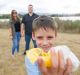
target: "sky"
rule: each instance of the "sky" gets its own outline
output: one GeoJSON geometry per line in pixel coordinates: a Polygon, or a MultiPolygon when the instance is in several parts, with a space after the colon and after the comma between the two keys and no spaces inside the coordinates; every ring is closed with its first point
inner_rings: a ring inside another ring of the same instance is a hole
{"type": "Polygon", "coordinates": [[[34,12],[39,13],[44,13],[59,14],[69,14],[80,13],[80,0],[0,0],[0,14],[9,14],[10,13],[12,9],[16,9],[17,11],[21,13],[25,12],[26,14],[27,10],[27,6],[30,4],[32,4],[34,7],[34,12]]]}

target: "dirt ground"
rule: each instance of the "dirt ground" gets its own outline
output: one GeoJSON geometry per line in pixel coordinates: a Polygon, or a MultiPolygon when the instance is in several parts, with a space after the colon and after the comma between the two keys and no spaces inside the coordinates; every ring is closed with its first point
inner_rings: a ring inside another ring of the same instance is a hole
{"type": "MultiPolygon", "coordinates": [[[[24,56],[22,54],[24,50],[25,46],[24,38],[21,38],[20,45],[20,50],[19,54],[15,54],[14,58],[13,56],[12,58],[11,51],[11,43],[12,43],[10,38],[9,37],[9,31],[6,29],[0,29],[0,75],[27,75],[25,70],[24,61],[24,56]]],[[[73,52],[74,52],[79,59],[80,61],[80,34],[76,34],[62,33],[58,33],[58,36],[56,40],[57,40],[55,44],[56,45],[66,45],[70,47],[72,51],[73,52]]],[[[73,75],[80,75],[80,67],[79,70],[73,73],[73,75]]],[[[33,45],[34,44],[30,43],[30,48],[34,47],[33,46],[33,45]]]]}

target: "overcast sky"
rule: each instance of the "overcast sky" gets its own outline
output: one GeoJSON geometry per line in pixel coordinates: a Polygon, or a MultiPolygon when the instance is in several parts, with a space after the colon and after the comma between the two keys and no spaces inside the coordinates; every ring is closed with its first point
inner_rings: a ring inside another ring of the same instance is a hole
{"type": "Polygon", "coordinates": [[[69,14],[80,13],[80,0],[0,0],[0,14],[4,14],[3,13],[5,14],[10,13],[12,9],[15,9],[19,12],[27,12],[27,7],[29,4],[33,4],[34,8],[34,12],[45,13],[52,13],[57,14],[55,13],[62,14],[69,14]]]}

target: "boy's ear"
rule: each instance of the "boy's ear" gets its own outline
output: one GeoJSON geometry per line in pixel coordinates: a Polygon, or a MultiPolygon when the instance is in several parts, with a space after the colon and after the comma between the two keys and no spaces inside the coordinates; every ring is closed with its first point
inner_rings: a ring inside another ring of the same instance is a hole
{"type": "Polygon", "coordinates": [[[35,40],[35,35],[33,31],[32,34],[32,39],[35,40]]]}

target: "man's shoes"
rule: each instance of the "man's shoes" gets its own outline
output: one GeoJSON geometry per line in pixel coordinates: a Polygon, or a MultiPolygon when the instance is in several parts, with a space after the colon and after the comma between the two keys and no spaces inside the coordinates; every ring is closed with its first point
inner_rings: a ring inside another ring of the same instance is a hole
{"type": "Polygon", "coordinates": [[[22,55],[26,55],[26,51],[24,51],[22,55]]]}

